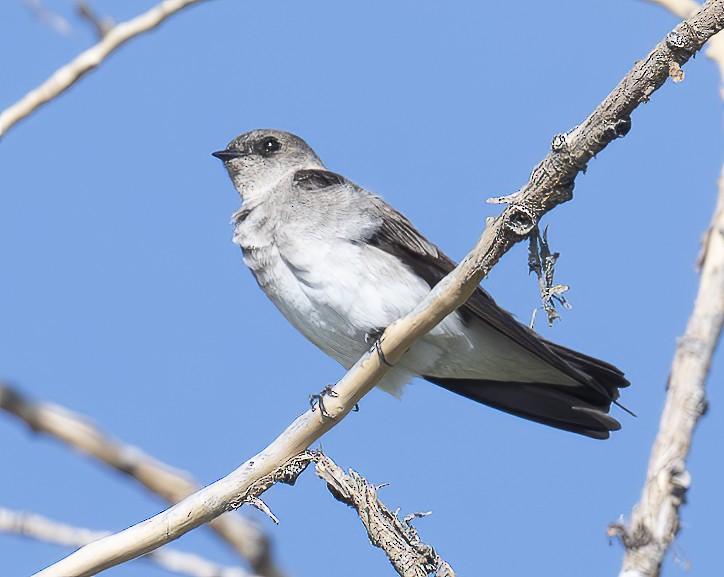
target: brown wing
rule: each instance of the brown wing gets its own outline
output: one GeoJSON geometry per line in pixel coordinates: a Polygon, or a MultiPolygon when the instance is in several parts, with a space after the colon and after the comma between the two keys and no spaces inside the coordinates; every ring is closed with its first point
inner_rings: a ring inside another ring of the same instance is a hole
{"type": "MultiPolygon", "coordinates": [[[[467,301],[458,311],[464,320],[476,317],[504,335],[531,353],[579,383],[588,385],[610,400],[618,398],[618,388],[628,384],[621,371],[609,364],[547,341],[518,321],[509,313],[497,305],[491,296],[479,286],[467,301]]],[[[431,288],[454,269],[456,264],[439,249],[420,234],[409,220],[376,196],[375,203],[381,218],[381,225],[367,242],[397,257],[416,274],[425,280],[431,288]]]]}

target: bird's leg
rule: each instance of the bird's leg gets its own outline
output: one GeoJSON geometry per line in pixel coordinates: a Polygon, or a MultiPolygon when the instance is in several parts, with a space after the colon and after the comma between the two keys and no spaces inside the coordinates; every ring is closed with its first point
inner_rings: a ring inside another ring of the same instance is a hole
{"type": "Polygon", "coordinates": [[[381,337],[384,332],[384,329],[374,329],[369,332],[365,334],[365,342],[368,344],[373,341],[373,346],[379,357],[382,362],[391,368],[393,365],[387,361],[381,347],[381,337]]]}
{"type": "Polygon", "coordinates": [[[333,389],[333,385],[329,384],[319,393],[317,394],[310,395],[309,400],[312,411],[315,411],[316,407],[319,406],[322,416],[326,418],[332,418],[326,410],[324,406],[323,396],[328,395],[331,397],[337,397],[338,395],[333,389]]]}
{"type": "MultiPolygon", "coordinates": [[[[332,418],[325,409],[323,399],[324,395],[328,395],[332,397],[338,397],[338,394],[333,389],[333,385],[327,385],[319,394],[310,395],[309,400],[312,411],[315,411],[317,406],[319,406],[322,416],[326,418],[332,418]]],[[[353,412],[359,412],[359,405],[357,402],[352,409],[353,412]]]]}

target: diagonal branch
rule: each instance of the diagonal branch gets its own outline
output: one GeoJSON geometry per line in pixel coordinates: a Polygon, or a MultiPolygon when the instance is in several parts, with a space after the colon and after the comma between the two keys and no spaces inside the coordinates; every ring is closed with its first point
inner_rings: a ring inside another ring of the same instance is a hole
{"type": "Polygon", "coordinates": [[[98,66],[114,51],[128,41],[157,27],[169,17],[202,0],[163,0],[162,2],[141,15],[115,26],[107,32],[97,44],[83,52],[70,62],[56,71],[43,83],[0,114],[0,139],[14,126],[39,108],[65,91],[74,84],[84,75],[98,66]]]}
{"type": "MultiPolygon", "coordinates": [[[[176,503],[198,490],[199,486],[188,473],[173,468],[147,455],[137,447],[122,443],[106,434],[87,419],[56,405],[34,401],[0,381],[0,409],[14,415],[26,423],[32,431],[47,434],[75,449],[80,451],[131,477],[149,490],[171,503],[176,503]]],[[[283,573],[277,568],[271,556],[269,541],[259,528],[242,517],[235,515],[225,515],[211,522],[211,528],[243,558],[247,561],[255,572],[265,577],[284,577],[283,573]]]]}
{"type": "Polygon", "coordinates": [[[658,433],[651,452],[646,479],[639,503],[633,509],[629,526],[611,525],[609,533],[620,537],[626,549],[621,573],[621,577],[658,577],[666,554],[680,528],[679,510],[684,501],[691,479],[685,466],[696,425],[707,409],[705,386],[713,356],[724,322],[724,170],[719,182],[719,198],[713,220],[703,248],[704,257],[698,294],[684,336],[679,339],[667,385],[668,391],[658,433]]]}
{"type": "MultiPolygon", "coordinates": [[[[698,11],[701,5],[696,0],[650,0],[650,1],[663,7],[676,16],[683,19],[687,18],[698,11]]],[[[722,86],[720,90],[720,95],[724,100],[724,34],[717,34],[708,41],[708,47],[706,51],[706,56],[714,61],[718,66],[722,82],[722,86]]]]}
{"type": "Polygon", "coordinates": [[[364,526],[373,545],[383,549],[398,574],[403,577],[456,577],[449,564],[442,560],[432,547],[422,542],[412,524],[412,520],[425,514],[413,514],[401,520],[380,501],[377,495],[377,487],[371,484],[355,471],[350,470],[348,475],[327,456],[320,453],[315,458],[317,475],[325,481],[329,490],[336,499],[356,510],[364,526]]]}
{"type": "MultiPolygon", "coordinates": [[[[76,548],[108,535],[107,531],[100,531],[77,527],[51,520],[39,515],[7,509],[0,507],[0,532],[19,535],[44,542],[76,548]]],[[[165,570],[189,577],[256,577],[240,568],[222,566],[197,555],[167,548],[150,553],[142,558],[153,562],[165,570]]]]}
{"type": "MultiPolygon", "coordinates": [[[[644,59],[640,60],[590,117],[568,134],[557,136],[553,141],[552,150],[533,172],[531,178],[500,216],[490,221],[478,243],[453,272],[440,282],[410,314],[394,323],[384,332],[380,345],[388,362],[394,365],[413,344],[465,301],[492,267],[512,246],[526,237],[544,214],[559,204],[571,199],[574,179],[592,157],[601,151],[613,140],[626,134],[630,127],[630,114],[667,80],[671,67],[683,65],[702,47],[706,40],[724,27],[724,0],[709,0],[697,14],[678,26],[644,59]]],[[[378,383],[389,367],[374,350],[365,354],[334,388],[336,396],[325,399],[325,407],[331,419],[310,410],[296,419],[282,434],[263,450],[227,476],[156,516],[121,532],[90,544],[37,574],[38,577],[68,577],[92,575],[148,552],[177,538],[226,511],[233,500],[246,493],[253,484],[308,447],[349,413],[357,402],[378,383]]]]}
{"type": "MultiPolygon", "coordinates": [[[[678,342],[667,386],[667,396],[657,436],[652,447],[646,479],[639,503],[634,506],[629,525],[616,524],[609,526],[609,534],[619,536],[626,549],[620,576],[625,577],[655,577],[659,575],[664,558],[680,528],[680,509],[691,481],[686,465],[695,427],[707,408],[705,386],[715,348],[719,339],[724,321],[724,167],[719,182],[718,201],[709,230],[704,238],[699,263],[701,270],[699,289],[685,334],[678,342]]],[[[690,0],[652,0],[677,14],[690,13],[698,4],[690,0]]],[[[713,39],[707,52],[708,56],[717,61],[724,78],[724,37],[720,34],[713,39]]]]}
{"type": "Polygon", "coordinates": [[[71,31],[71,26],[67,19],[54,11],[49,9],[40,2],[40,0],[24,0],[24,3],[27,7],[37,18],[40,22],[48,25],[52,28],[59,34],[67,36],[71,31]]]}

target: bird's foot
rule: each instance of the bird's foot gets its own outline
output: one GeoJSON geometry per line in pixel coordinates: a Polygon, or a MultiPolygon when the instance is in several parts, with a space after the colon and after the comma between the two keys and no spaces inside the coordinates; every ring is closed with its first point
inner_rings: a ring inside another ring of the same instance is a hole
{"type": "MultiPolygon", "coordinates": [[[[334,418],[325,410],[323,399],[325,395],[335,398],[339,396],[333,389],[333,385],[327,385],[319,394],[310,395],[309,400],[312,411],[315,411],[318,405],[323,418],[334,418]]],[[[352,409],[352,412],[359,412],[359,405],[357,402],[352,409]]]]}
{"type": "Polygon", "coordinates": [[[384,329],[374,329],[369,332],[365,334],[365,341],[368,345],[370,342],[374,342],[373,346],[379,357],[382,362],[387,366],[392,367],[393,365],[387,361],[381,347],[381,337],[384,332],[384,329]]]}
{"type": "Polygon", "coordinates": [[[315,411],[318,406],[323,417],[326,418],[332,418],[330,414],[326,410],[324,404],[324,396],[327,395],[331,397],[338,397],[338,395],[333,389],[333,385],[328,384],[320,393],[311,395],[310,394],[309,401],[312,411],[315,411]]]}

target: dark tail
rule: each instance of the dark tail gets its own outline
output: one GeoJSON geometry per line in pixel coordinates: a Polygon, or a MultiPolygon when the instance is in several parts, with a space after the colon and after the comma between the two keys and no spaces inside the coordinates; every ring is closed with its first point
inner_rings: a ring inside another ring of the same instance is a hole
{"type": "Polygon", "coordinates": [[[570,385],[445,378],[425,376],[426,380],[458,394],[508,413],[553,427],[598,439],[608,439],[610,432],[621,429],[620,423],[608,415],[611,405],[619,396],[619,389],[629,385],[622,372],[608,363],[551,343],[545,343],[561,358],[587,378],[578,385],[570,385]]]}

